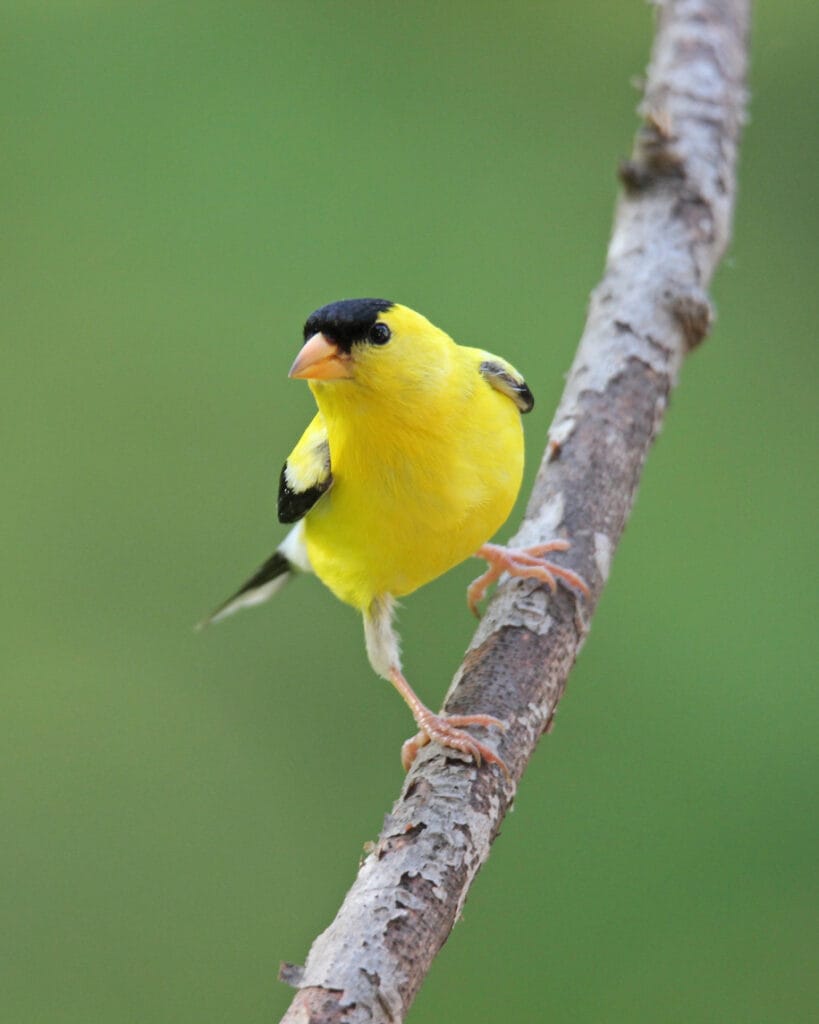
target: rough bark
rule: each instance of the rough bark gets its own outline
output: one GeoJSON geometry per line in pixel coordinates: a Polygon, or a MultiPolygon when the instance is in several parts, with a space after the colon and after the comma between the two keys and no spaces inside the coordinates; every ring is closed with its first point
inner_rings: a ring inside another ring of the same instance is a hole
{"type": "Polygon", "coordinates": [[[493,599],[451,687],[444,709],[453,713],[480,710],[510,723],[498,745],[512,778],[431,744],[419,754],[373,850],[366,858],[333,923],[314,941],[305,967],[283,966],[282,978],[299,989],[283,1022],[400,1023],[459,915],[475,875],[486,859],[533,749],[550,724],[609,572],[611,559],[631,509],[644,461],[659,427],[685,354],[705,338],[713,316],[705,289],[729,240],[735,192],[737,147],[744,114],[748,0],[669,0],[658,6],[657,30],[640,113],[642,120],[631,159],[620,167],[623,190],[617,205],[604,276],[592,295],[586,327],[555,418],[523,523],[512,544],[534,544],[560,535],[572,538],[572,549],[564,558],[591,586],[587,602],[561,588],[555,596],[532,582],[506,581],[493,599]]]}

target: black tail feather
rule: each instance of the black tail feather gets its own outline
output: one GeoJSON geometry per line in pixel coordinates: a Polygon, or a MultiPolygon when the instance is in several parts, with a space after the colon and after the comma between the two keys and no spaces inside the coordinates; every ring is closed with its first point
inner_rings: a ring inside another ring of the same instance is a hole
{"type": "MultiPolygon", "coordinates": [[[[293,570],[293,566],[278,549],[264,563],[234,594],[197,625],[197,630],[217,621],[242,607],[263,602],[280,588],[272,584],[281,577],[285,577],[293,570]]],[[[280,585],[285,584],[283,578],[280,585]]]]}

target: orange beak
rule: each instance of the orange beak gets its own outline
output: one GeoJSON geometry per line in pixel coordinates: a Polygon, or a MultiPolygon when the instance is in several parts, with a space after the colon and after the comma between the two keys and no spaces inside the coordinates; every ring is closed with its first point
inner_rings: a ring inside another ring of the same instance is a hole
{"type": "Polygon", "coordinates": [[[289,371],[289,378],[325,380],[352,378],[351,356],[340,349],[338,345],[319,332],[306,341],[289,371]]]}

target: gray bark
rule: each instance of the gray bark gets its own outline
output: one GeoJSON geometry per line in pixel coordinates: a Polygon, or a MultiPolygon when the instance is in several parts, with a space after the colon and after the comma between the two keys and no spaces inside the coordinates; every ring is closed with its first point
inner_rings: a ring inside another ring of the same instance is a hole
{"type": "Polygon", "coordinates": [[[556,415],[523,523],[511,543],[526,546],[564,535],[573,543],[564,561],[584,577],[592,591],[586,602],[561,587],[556,595],[530,581],[506,581],[492,600],[448,694],[444,709],[451,713],[486,712],[510,723],[498,746],[512,777],[431,744],[420,752],[372,852],[366,858],[334,921],[313,943],[304,969],[285,964],[281,977],[299,989],[283,1022],[400,1023],[406,1014],[434,958],[458,918],[474,878],[485,860],[538,739],[548,730],[609,572],[612,557],[632,506],[642,467],[662,420],[685,355],[705,337],[713,316],[705,289],[729,241],[736,186],[737,148],[744,115],[749,7],[747,0],[669,0],[658,6],[657,29],[640,112],[642,120],[631,159],[619,168],[623,189],[617,205],[604,276],[592,296],[586,326],[556,415]]]}

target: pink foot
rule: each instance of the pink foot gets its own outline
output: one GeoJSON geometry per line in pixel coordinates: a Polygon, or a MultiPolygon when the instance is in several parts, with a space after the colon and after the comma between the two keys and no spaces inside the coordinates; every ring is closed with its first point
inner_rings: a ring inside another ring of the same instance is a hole
{"type": "Polygon", "coordinates": [[[404,769],[408,771],[420,749],[431,741],[437,742],[443,746],[458,750],[472,756],[479,766],[483,760],[498,765],[508,778],[509,773],[505,764],[491,749],[473,738],[463,727],[477,725],[486,728],[495,727],[505,732],[506,724],[495,717],[484,714],[456,715],[437,715],[425,706],[406,680],[398,665],[392,665],[388,677],[407,703],[420,730],[418,734],[405,742],[402,747],[401,758],[404,769]]]}
{"type": "Polygon", "coordinates": [[[552,592],[556,591],[558,578],[587,597],[590,589],[578,574],[541,557],[549,552],[569,550],[570,544],[565,540],[555,540],[525,548],[507,548],[499,545],[485,544],[476,552],[476,556],[486,559],[489,565],[488,570],[467,588],[467,600],[469,607],[476,616],[480,617],[478,606],[490,585],[498,580],[502,573],[506,572],[515,577],[535,579],[547,584],[552,592]]]}
{"type": "Polygon", "coordinates": [[[485,727],[495,727],[505,731],[506,724],[492,716],[482,714],[470,715],[437,715],[425,708],[417,717],[421,731],[402,745],[401,758],[405,771],[409,770],[419,750],[431,741],[435,741],[445,747],[455,749],[472,756],[479,766],[483,761],[497,765],[509,777],[508,769],[502,759],[486,745],[479,742],[463,729],[464,726],[477,725],[485,727]]]}

